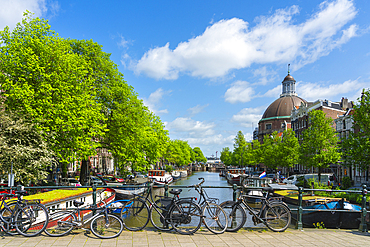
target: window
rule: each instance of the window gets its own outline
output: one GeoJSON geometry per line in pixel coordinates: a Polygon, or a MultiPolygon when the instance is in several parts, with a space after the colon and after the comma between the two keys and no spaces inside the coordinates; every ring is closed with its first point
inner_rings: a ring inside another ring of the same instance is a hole
{"type": "Polygon", "coordinates": [[[268,124],[266,124],[266,130],[272,129],[272,124],[270,123],[268,124]]]}
{"type": "Polygon", "coordinates": [[[281,124],[281,128],[285,128],[286,126],[284,122],[281,124]]]}
{"type": "Polygon", "coordinates": [[[346,123],[344,119],[343,121],[343,128],[345,131],[346,127],[346,123]]]}

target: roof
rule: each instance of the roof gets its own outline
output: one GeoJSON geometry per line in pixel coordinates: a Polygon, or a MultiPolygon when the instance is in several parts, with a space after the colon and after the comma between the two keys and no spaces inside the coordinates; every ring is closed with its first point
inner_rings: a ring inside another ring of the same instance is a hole
{"type": "Polygon", "coordinates": [[[262,117],[261,121],[276,118],[276,119],[281,118],[290,118],[291,114],[291,111],[295,108],[299,107],[301,104],[301,102],[307,103],[307,101],[297,96],[289,95],[291,96],[287,96],[281,97],[279,98],[269,105],[269,106],[264,113],[262,117]]]}

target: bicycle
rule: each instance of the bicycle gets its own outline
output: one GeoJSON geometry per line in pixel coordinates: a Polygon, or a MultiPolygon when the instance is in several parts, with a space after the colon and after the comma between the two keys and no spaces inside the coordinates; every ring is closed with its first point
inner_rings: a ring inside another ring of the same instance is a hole
{"type": "Polygon", "coordinates": [[[229,219],[228,226],[226,231],[230,232],[234,232],[239,230],[245,224],[247,216],[246,212],[248,211],[251,216],[252,214],[252,219],[255,225],[262,223],[272,230],[272,231],[279,232],[285,231],[289,225],[291,221],[291,212],[288,206],[283,202],[269,196],[274,190],[270,187],[260,189],[266,193],[259,195],[243,195],[242,192],[236,202],[232,201],[227,201],[223,202],[220,206],[227,212],[229,219]],[[249,199],[252,200],[260,200],[261,206],[259,210],[252,207],[245,201],[249,199]]]}
{"type": "Polygon", "coordinates": [[[92,232],[96,236],[103,239],[107,239],[116,237],[120,235],[123,230],[124,225],[120,218],[112,214],[110,214],[106,204],[101,195],[103,191],[99,193],[100,200],[105,204],[100,209],[94,205],[87,208],[79,208],[79,206],[83,206],[84,202],[74,200],[73,205],[77,208],[73,210],[64,210],[55,212],[50,214],[49,219],[50,217],[49,223],[45,230],[46,234],[53,237],[59,237],[67,234],[75,228],[80,228],[88,232],[92,232]],[[83,218],[83,214],[81,217],[81,211],[85,211],[89,210],[96,213],[93,216],[85,220],[83,218]],[[82,227],[91,221],[89,230],[82,227]]]}
{"type": "Polygon", "coordinates": [[[205,190],[203,189],[202,184],[206,181],[201,177],[197,180],[203,180],[199,183],[194,185],[186,186],[190,188],[194,188],[200,194],[199,204],[202,209],[203,222],[207,229],[213,233],[218,234],[224,233],[227,228],[228,224],[228,216],[218,203],[219,199],[215,198],[210,198],[207,194],[205,190]]]}
{"type": "Polygon", "coordinates": [[[26,200],[22,199],[23,196],[29,194],[25,190],[15,191],[16,197],[17,195],[17,200],[12,200],[8,203],[5,198],[14,197],[14,194],[1,194],[4,198],[2,201],[0,207],[0,226],[3,231],[10,235],[15,235],[18,233],[24,236],[28,237],[32,237],[37,235],[44,231],[45,228],[48,223],[48,215],[46,207],[39,202],[42,200],[26,200]]]}
{"type": "Polygon", "coordinates": [[[172,197],[156,196],[161,198],[155,201],[154,202],[152,195],[153,184],[151,184],[146,191],[146,196],[142,196],[134,194],[135,197],[125,204],[131,206],[123,206],[121,213],[121,217],[124,221],[127,229],[135,231],[143,229],[148,224],[149,220],[156,229],[164,231],[175,229],[178,233],[187,235],[192,234],[200,228],[202,221],[201,207],[193,201],[195,198],[179,198],[179,194],[181,193],[182,189],[173,189],[169,192],[174,195],[172,197]]]}

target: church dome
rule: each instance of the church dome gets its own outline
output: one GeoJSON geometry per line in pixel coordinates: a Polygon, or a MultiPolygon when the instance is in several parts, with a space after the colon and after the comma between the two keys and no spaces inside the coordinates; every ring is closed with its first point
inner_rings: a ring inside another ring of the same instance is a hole
{"type": "Polygon", "coordinates": [[[294,108],[298,108],[301,104],[302,102],[307,103],[307,101],[297,96],[292,95],[288,95],[290,96],[281,97],[276,100],[272,103],[269,106],[264,113],[262,118],[261,121],[273,118],[290,118],[291,112],[294,108]]]}

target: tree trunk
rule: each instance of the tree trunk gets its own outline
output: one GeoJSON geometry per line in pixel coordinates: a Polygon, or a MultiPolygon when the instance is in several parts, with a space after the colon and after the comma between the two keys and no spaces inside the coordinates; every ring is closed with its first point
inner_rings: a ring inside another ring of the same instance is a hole
{"type": "Polygon", "coordinates": [[[87,172],[88,168],[88,161],[84,159],[83,158],[81,165],[80,177],[80,181],[81,185],[85,186],[87,185],[88,171],[87,172]]]}

